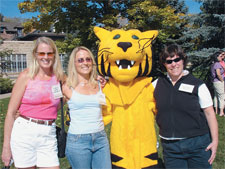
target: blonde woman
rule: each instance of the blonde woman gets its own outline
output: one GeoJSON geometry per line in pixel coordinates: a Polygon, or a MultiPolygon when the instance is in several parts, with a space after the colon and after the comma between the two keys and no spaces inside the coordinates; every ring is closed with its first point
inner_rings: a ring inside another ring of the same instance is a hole
{"type": "Polygon", "coordinates": [[[71,53],[68,68],[68,77],[65,85],[63,85],[63,93],[68,100],[68,105],[70,112],[70,116],[71,120],[68,132],[66,150],[66,155],[73,169],[79,169],[83,168],[88,169],[111,169],[111,165],[109,145],[108,140],[106,134],[104,130],[104,125],[102,117],[102,113],[101,104],[105,104],[104,94],[102,93],[100,85],[96,79],[97,77],[96,64],[94,60],[94,57],[90,50],[85,47],[81,46],[74,49],[71,53]]]}
{"type": "Polygon", "coordinates": [[[21,72],[13,88],[12,95],[9,103],[4,126],[4,139],[2,155],[2,160],[6,167],[10,164],[10,159],[14,159],[14,164],[16,168],[34,169],[38,167],[42,169],[59,169],[59,161],[57,155],[57,145],[55,123],[57,116],[57,111],[60,101],[60,94],[59,81],[63,79],[63,72],[60,61],[58,52],[54,41],[46,37],[41,37],[36,40],[32,55],[33,55],[31,67],[21,72]],[[15,120],[15,115],[19,108],[20,116],[15,120]]]}

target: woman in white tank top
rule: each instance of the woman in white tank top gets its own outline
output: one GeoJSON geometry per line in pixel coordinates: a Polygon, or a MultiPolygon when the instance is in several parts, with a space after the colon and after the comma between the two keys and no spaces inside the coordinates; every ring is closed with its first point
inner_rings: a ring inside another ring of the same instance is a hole
{"type": "Polygon", "coordinates": [[[96,79],[97,77],[96,64],[93,55],[90,50],[85,47],[81,46],[74,49],[71,53],[68,68],[68,77],[66,82],[63,86],[63,93],[66,97],[68,101],[68,106],[70,110],[70,116],[71,120],[69,128],[68,133],[66,148],[66,155],[73,169],[78,169],[82,168],[89,169],[111,169],[111,162],[109,145],[108,141],[107,136],[104,130],[104,125],[102,117],[102,111],[101,104],[105,104],[105,99],[104,95],[101,90],[101,88],[96,79]]]}

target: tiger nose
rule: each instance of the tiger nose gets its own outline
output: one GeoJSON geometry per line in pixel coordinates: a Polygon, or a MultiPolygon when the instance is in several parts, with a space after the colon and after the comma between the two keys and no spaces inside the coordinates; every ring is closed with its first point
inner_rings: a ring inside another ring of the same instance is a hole
{"type": "Polygon", "coordinates": [[[116,45],[121,48],[122,48],[124,52],[126,52],[128,48],[132,46],[133,45],[129,42],[120,42],[116,45]]]}

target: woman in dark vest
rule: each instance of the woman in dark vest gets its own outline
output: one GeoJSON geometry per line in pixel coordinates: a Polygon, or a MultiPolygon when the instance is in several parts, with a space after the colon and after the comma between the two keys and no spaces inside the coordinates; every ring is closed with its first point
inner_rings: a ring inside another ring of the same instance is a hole
{"type": "Polygon", "coordinates": [[[181,169],[212,168],[212,164],[215,158],[218,144],[218,127],[211,96],[207,87],[201,80],[196,78],[186,70],[184,70],[186,64],[187,58],[182,49],[177,44],[166,46],[160,57],[160,62],[167,72],[167,74],[163,77],[158,78],[153,84],[155,87],[154,96],[156,100],[157,111],[158,111],[156,118],[157,123],[159,127],[159,132],[163,149],[163,156],[166,168],[169,169],[181,169]]]}

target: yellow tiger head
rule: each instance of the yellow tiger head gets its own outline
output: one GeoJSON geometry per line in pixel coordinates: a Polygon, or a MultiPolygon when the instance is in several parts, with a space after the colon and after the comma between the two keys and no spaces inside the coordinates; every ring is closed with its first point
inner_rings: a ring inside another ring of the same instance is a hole
{"type": "Polygon", "coordinates": [[[138,31],[140,30],[134,29],[126,31],[120,29],[116,29],[112,31],[109,31],[99,27],[94,27],[94,31],[96,35],[100,40],[100,44],[99,45],[97,62],[98,66],[98,70],[101,75],[111,77],[120,82],[127,82],[131,81],[137,77],[146,76],[150,74],[152,66],[152,59],[151,42],[155,39],[158,34],[158,31],[154,30],[143,32],[138,31]]]}

